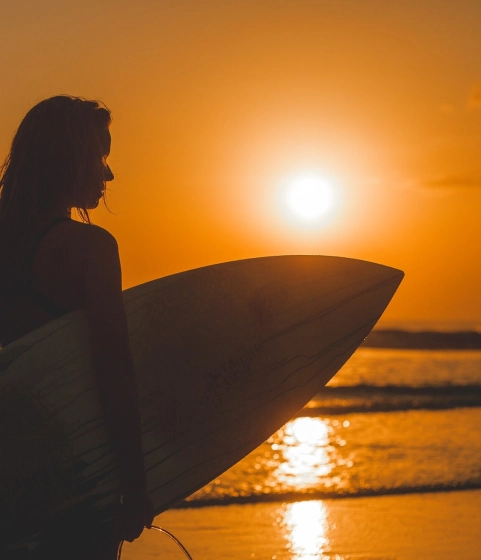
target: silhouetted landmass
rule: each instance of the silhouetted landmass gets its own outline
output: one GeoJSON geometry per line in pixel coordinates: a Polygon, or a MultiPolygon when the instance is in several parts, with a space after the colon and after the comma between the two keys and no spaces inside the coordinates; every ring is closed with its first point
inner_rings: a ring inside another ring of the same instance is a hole
{"type": "Polygon", "coordinates": [[[419,349],[470,349],[481,350],[481,333],[474,331],[463,331],[449,332],[427,331],[386,330],[374,330],[368,336],[362,345],[366,347],[378,348],[419,349]]]}

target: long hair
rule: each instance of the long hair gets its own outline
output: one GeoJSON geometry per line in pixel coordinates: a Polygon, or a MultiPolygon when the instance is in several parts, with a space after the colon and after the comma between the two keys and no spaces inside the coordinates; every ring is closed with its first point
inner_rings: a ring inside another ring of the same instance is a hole
{"type": "Polygon", "coordinates": [[[110,111],[97,101],[64,95],[60,95],[43,100],[32,108],[23,119],[13,139],[10,151],[0,169],[0,267],[14,265],[31,244],[43,217],[56,208],[76,208],[81,220],[90,223],[89,210],[95,206],[93,194],[105,191],[105,147],[102,143],[102,133],[111,123],[110,111]]]}

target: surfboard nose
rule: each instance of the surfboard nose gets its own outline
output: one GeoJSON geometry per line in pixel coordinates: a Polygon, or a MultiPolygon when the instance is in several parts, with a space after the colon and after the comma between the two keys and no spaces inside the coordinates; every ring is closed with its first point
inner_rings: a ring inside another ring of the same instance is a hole
{"type": "MultiPolygon", "coordinates": [[[[316,314],[325,316],[334,315],[345,324],[352,324],[352,332],[358,328],[365,338],[378,320],[388,305],[403,279],[405,273],[399,269],[369,261],[349,258],[330,256],[295,256],[289,257],[282,263],[291,269],[294,276],[292,282],[300,282],[296,290],[303,293],[304,304],[311,305],[316,314]],[[304,292],[312,291],[312,297],[306,298],[304,292]]],[[[286,282],[287,269],[282,275],[284,282],[286,282]]]]}
{"type": "Polygon", "coordinates": [[[278,305],[307,314],[305,310],[311,307],[314,313],[329,314],[346,307],[346,312],[341,311],[339,316],[357,326],[358,317],[370,317],[373,326],[389,303],[404,277],[404,272],[393,267],[358,259],[330,256],[304,255],[266,257],[244,261],[237,261],[223,266],[232,265],[232,273],[238,266],[248,277],[247,282],[256,287],[251,290],[250,307],[256,309],[260,320],[268,315],[269,306],[278,305]],[[358,311],[352,305],[357,301],[358,311]]]}

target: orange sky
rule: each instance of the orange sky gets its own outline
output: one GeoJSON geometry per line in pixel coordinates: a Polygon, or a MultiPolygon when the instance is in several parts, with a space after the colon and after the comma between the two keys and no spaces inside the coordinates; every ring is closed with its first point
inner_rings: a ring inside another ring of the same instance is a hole
{"type": "Polygon", "coordinates": [[[311,253],[340,255],[376,261],[404,269],[407,277],[383,319],[385,325],[409,322],[481,324],[481,269],[479,244],[481,239],[481,4],[480,0],[388,2],[384,1],[242,0],[193,1],[129,0],[0,0],[1,61],[0,148],[3,155],[24,113],[37,101],[60,92],[103,99],[113,113],[111,166],[116,176],[108,201],[112,214],[101,208],[93,213],[94,222],[109,229],[119,239],[125,287],[178,271],[222,261],[273,254],[311,253]],[[307,169],[331,180],[339,202],[335,211],[316,227],[304,228],[281,212],[277,200],[286,181],[307,169]]]}

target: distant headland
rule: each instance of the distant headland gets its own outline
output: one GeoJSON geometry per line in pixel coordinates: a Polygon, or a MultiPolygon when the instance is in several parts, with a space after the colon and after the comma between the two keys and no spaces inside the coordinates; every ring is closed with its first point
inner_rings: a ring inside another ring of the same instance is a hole
{"type": "Polygon", "coordinates": [[[412,331],[397,329],[379,329],[371,332],[362,345],[363,347],[378,348],[417,349],[466,349],[481,350],[481,332],[473,331],[455,331],[451,332],[429,331],[412,331]]]}

